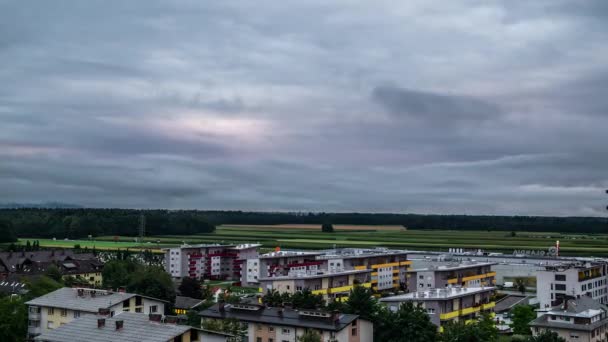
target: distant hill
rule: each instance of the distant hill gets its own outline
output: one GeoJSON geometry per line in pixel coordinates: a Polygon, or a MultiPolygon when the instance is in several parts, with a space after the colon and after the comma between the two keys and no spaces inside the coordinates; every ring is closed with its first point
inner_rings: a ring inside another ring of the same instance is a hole
{"type": "Polygon", "coordinates": [[[13,209],[28,208],[61,209],[72,209],[83,208],[83,206],[73,204],[57,202],[43,202],[41,203],[0,203],[0,209],[13,209]]]}

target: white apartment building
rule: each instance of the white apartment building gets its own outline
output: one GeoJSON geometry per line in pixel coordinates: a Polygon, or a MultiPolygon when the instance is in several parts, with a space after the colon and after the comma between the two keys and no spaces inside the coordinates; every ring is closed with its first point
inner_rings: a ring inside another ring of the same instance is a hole
{"type": "Polygon", "coordinates": [[[597,301],[602,304],[608,304],[608,278],[607,274],[608,266],[605,262],[576,262],[547,266],[537,273],[537,296],[540,303],[540,312],[546,311],[553,307],[562,303],[567,296],[574,298],[589,297],[597,301]]]}

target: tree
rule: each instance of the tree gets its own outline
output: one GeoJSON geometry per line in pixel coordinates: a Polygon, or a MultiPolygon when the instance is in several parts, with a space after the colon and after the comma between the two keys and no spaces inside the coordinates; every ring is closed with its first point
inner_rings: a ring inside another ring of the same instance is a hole
{"type": "Polygon", "coordinates": [[[378,311],[380,310],[378,301],[374,298],[371,290],[362,286],[355,286],[351,291],[347,300],[341,309],[346,313],[359,315],[362,318],[375,322],[378,311]]]}
{"type": "Polygon", "coordinates": [[[512,329],[514,334],[523,335],[530,335],[531,333],[529,323],[536,318],[536,314],[533,306],[525,305],[519,305],[514,307],[511,311],[512,317],[512,322],[510,326],[512,329]]]}
{"type": "Polygon", "coordinates": [[[12,226],[11,222],[7,221],[0,220],[0,243],[12,243],[17,241],[17,239],[12,226]]]}
{"type": "Polygon", "coordinates": [[[26,279],[28,290],[29,290],[26,297],[29,299],[33,299],[34,298],[39,297],[63,287],[62,284],[46,276],[41,276],[28,282],[26,279]]]}
{"type": "Polygon", "coordinates": [[[106,263],[102,271],[103,286],[107,288],[116,289],[123,286],[127,286],[130,280],[130,276],[135,272],[138,266],[135,262],[131,261],[128,258],[124,260],[112,260],[106,263]]]}
{"type": "Polygon", "coordinates": [[[333,233],[334,232],[334,228],[332,224],[330,223],[323,223],[321,228],[322,232],[331,233],[333,233]]]}
{"type": "Polygon", "coordinates": [[[229,338],[228,341],[233,342],[241,342],[247,333],[247,325],[243,324],[237,320],[233,318],[228,318],[226,319],[216,320],[212,319],[204,320],[202,326],[203,329],[212,331],[221,332],[233,335],[233,337],[229,338]]]}
{"type": "Polygon", "coordinates": [[[53,264],[51,264],[47,269],[45,272],[45,275],[50,278],[54,280],[59,283],[63,282],[62,281],[62,276],[61,272],[57,266],[53,264]]]}
{"type": "Polygon", "coordinates": [[[201,285],[199,281],[193,278],[188,277],[184,277],[182,280],[180,285],[178,289],[181,295],[184,296],[199,299],[203,299],[203,293],[202,295],[201,285]]]}
{"type": "Polygon", "coordinates": [[[297,338],[297,342],[322,342],[322,337],[315,331],[311,330],[307,330],[304,334],[297,338]]]}
{"type": "Polygon", "coordinates": [[[303,309],[312,309],[321,308],[325,307],[325,301],[321,295],[317,295],[313,294],[310,290],[306,288],[305,290],[295,292],[291,297],[291,302],[294,308],[303,309]]]}
{"type": "Polygon", "coordinates": [[[3,342],[14,342],[23,341],[26,335],[27,331],[28,318],[27,307],[25,304],[23,298],[5,297],[0,299],[0,334],[3,342]]]}
{"type": "Polygon", "coordinates": [[[188,310],[186,316],[187,314],[187,324],[191,326],[196,328],[200,328],[201,324],[201,316],[199,315],[199,311],[195,310],[188,310]]]}
{"type": "Polygon", "coordinates": [[[455,322],[451,321],[444,325],[444,329],[441,335],[441,342],[493,342],[498,340],[498,330],[495,326],[494,322],[488,313],[484,313],[478,321],[467,324],[462,321],[455,322]]]}
{"type": "Polygon", "coordinates": [[[142,295],[168,301],[172,304],[175,300],[175,292],[173,282],[170,275],[161,267],[157,266],[146,266],[139,269],[129,277],[129,283],[127,287],[128,291],[142,295]]]}
{"type": "Polygon", "coordinates": [[[566,340],[558,335],[557,333],[549,330],[545,330],[536,336],[530,336],[524,341],[529,342],[566,342],[566,340]]]}
{"type": "Polygon", "coordinates": [[[437,337],[437,328],[431,321],[426,311],[410,302],[407,302],[402,304],[396,312],[392,312],[385,308],[381,308],[378,314],[378,319],[377,323],[374,327],[374,341],[393,342],[423,342],[436,341],[437,337]]]}

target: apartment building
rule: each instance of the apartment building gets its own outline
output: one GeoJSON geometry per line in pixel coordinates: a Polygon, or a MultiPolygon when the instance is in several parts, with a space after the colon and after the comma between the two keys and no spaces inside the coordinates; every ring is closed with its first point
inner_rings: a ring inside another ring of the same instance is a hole
{"type": "Polygon", "coordinates": [[[247,325],[247,340],[254,342],[294,342],[308,330],[315,331],[322,337],[322,341],[351,342],[369,342],[373,340],[373,323],[354,315],[316,310],[297,310],[282,308],[266,307],[262,305],[250,303],[229,304],[219,303],[200,313],[202,320],[219,320],[229,318],[233,318],[247,325]]]}
{"type": "Polygon", "coordinates": [[[257,244],[223,245],[213,244],[207,245],[183,245],[179,247],[164,249],[165,253],[165,270],[174,278],[180,278],[184,277],[227,280],[233,280],[238,282],[242,282],[245,275],[243,268],[247,263],[247,259],[253,259],[258,257],[258,249],[261,245],[257,244]]]}
{"type": "Polygon", "coordinates": [[[27,302],[28,308],[28,334],[30,338],[52,330],[81,317],[98,315],[100,313],[106,314],[111,317],[122,312],[126,312],[160,314],[164,313],[166,302],[161,300],[125,292],[115,292],[100,290],[80,288],[62,288],[27,302]]]}
{"type": "MultiPolygon", "coordinates": [[[[251,285],[265,283],[260,287],[263,291],[267,290],[267,285],[273,278],[298,277],[303,278],[315,275],[324,275],[327,283],[334,282],[328,278],[335,279],[336,284],[341,282],[345,285],[352,285],[352,281],[347,281],[343,278],[354,274],[369,274],[371,277],[370,281],[374,289],[380,291],[406,287],[407,269],[411,264],[407,259],[407,253],[403,251],[380,248],[373,249],[343,248],[315,252],[301,251],[278,251],[262,255],[257,259],[247,260],[247,283],[251,285]]],[[[367,283],[367,276],[360,275],[362,283],[367,283]]],[[[329,288],[320,288],[310,287],[311,290],[328,290],[329,288]]]]}
{"type": "Polygon", "coordinates": [[[589,297],[574,298],[565,298],[562,304],[553,307],[541,316],[530,323],[532,333],[536,336],[547,330],[554,332],[567,341],[577,341],[595,342],[608,341],[608,308],[604,305],[589,297]]]}
{"type": "Polygon", "coordinates": [[[490,268],[497,263],[491,262],[483,262],[465,261],[460,263],[452,263],[424,268],[409,270],[408,287],[411,291],[423,290],[435,288],[443,288],[448,286],[467,287],[472,287],[493,286],[495,282],[496,273],[490,268]]]}
{"type": "Polygon", "coordinates": [[[451,321],[462,321],[469,322],[478,318],[484,312],[492,313],[495,303],[492,299],[494,291],[494,287],[469,287],[465,288],[457,287],[446,287],[448,288],[435,289],[413,292],[401,295],[382,298],[380,302],[388,306],[390,310],[397,311],[402,304],[406,302],[411,302],[417,305],[421,305],[427,312],[430,317],[432,323],[436,325],[441,332],[445,323],[451,321]]]}
{"type": "Polygon", "coordinates": [[[277,276],[264,278],[260,279],[260,287],[264,292],[275,290],[282,293],[293,293],[307,289],[311,290],[313,294],[322,295],[326,301],[330,301],[337,300],[342,301],[346,299],[355,285],[363,286],[368,288],[372,288],[372,270],[364,270],[336,271],[333,272],[324,270],[297,272],[284,276],[277,276]]]}
{"type": "Polygon", "coordinates": [[[554,265],[544,267],[544,269],[537,272],[537,295],[540,305],[540,310],[545,311],[557,305],[561,304],[566,297],[580,298],[581,297],[589,297],[596,300],[602,304],[608,304],[608,291],[607,276],[608,264],[604,262],[571,262],[554,265]]]}

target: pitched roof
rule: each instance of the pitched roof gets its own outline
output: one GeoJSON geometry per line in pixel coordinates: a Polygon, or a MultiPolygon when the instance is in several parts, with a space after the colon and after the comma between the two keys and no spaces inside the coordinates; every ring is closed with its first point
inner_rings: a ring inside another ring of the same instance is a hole
{"type": "MultiPolygon", "coordinates": [[[[64,308],[74,310],[90,312],[98,312],[99,308],[109,308],[113,306],[137,295],[132,293],[111,292],[102,290],[97,290],[85,289],[85,295],[79,296],[77,288],[65,288],[65,287],[34,299],[25,303],[28,305],[43,306],[47,307],[64,308]],[[96,295],[91,295],[90,291],[94,291],[96,295]]],[[[165,301],[158,299],[153,299],[161,302],[165,301]]],[[[149,297],[141,296],[147,298],[149,297]]]]}
{"type": "Polygon", "coordinates": [[[191,309],[196,307],[202,303],[203,303],[203,300],[189,297],[181,296],[176,296],[175,303],[174,307],[180,309],[191,309]]]}
{"type": "Polygon", "coordinates": [[[150,321],[148,315],[128,312],[123,312],[111,318],[106,318],[105,326],[101,328],[97,328],[97,316],[91,315],[82,317],[69,323],[36,337],[35,341],[66,342],[64,341],[77,342],[106,342],[110,341],[133,342],[138,342],[142,341],[151,342],[165,342],[190,330],[189,326],[162,323],[150,321]],[[123,320],[123,328],[117,331],[115,321],[123,320]]]}
{"type": "MultiPolygon", "coordinates": [[[[360,316],[356,315],[339,313],[335,322],[331,317],[331,313],[323,312],[316,310],[304,310],[284,309],[273,307],[266,307],[260,306],[256,309],[238,309],[234,305],[226,304],[223,312],[219,308],[219,303],[213,306],[200,312],[199,315],[204,318],[221,319],[230,318],[234,318],[242,322],[269,324],[284,326],[300,327],[318,329],[330,331],[340,331],[348,326],[360,316]],[[329,317],[313,315],[308,313],[321,313],[330,315],[329,317]]],[[[255,305],[249,305],[251,308],[255,305]]]]}

